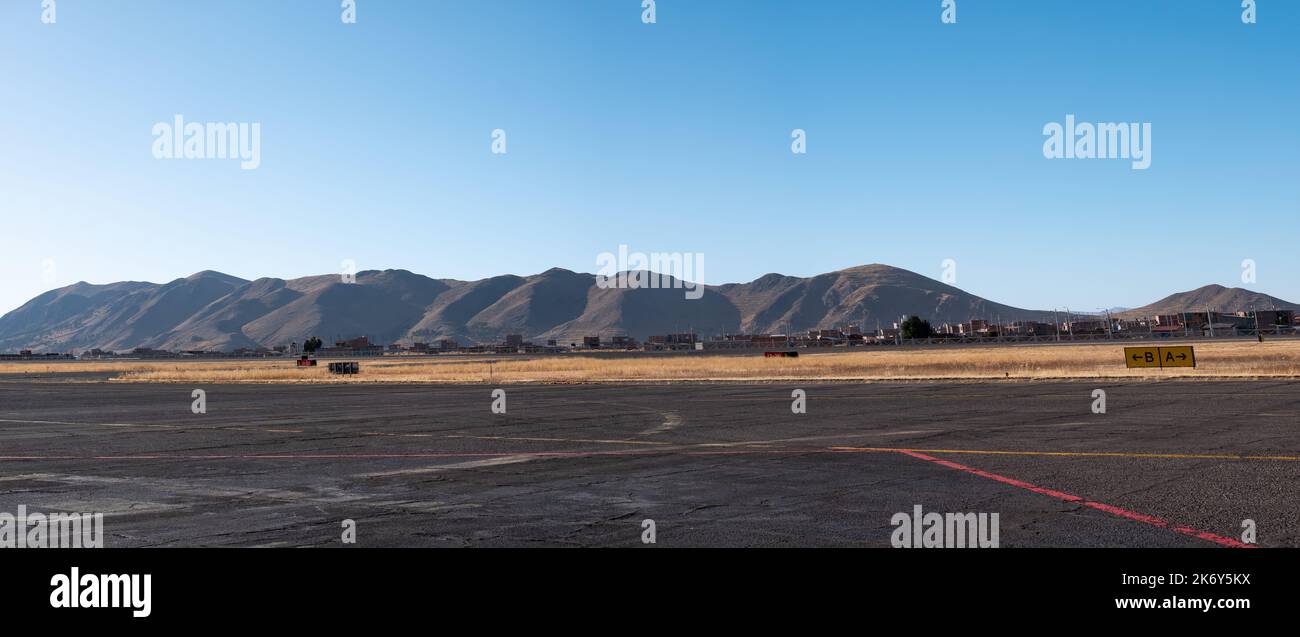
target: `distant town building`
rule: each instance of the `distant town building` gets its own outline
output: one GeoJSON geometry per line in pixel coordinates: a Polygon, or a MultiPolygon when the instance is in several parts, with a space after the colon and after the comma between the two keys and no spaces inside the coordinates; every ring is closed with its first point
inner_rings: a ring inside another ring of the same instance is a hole
{"type": "Polygon", "coordinates": [[[384,352],[384,346],[376,344],[372,344],[367,336],[361,336],[349,339],[336,341],[333,347],[324,347],[317,350],[316,355],[320,357],[343,356],[382,356],[384,352]]]}

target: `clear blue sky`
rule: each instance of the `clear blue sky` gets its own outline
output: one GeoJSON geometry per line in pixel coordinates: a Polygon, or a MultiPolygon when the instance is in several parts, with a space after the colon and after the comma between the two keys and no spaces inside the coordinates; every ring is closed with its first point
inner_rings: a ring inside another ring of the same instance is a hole
{"type": "Polygon", "coordinates": [[[57,0],[57,24],[42,25],[40,0],[5,0],[0,5],[0,198],[6,267],[0,270],[0,313],[57,284],[127,280],[165,281],[209,268],[248,278],[333,273],[349,257],[362,269],[404,268],[439,278],[538,273],[554,265],[594,273],[597,254],[628,243],[633,250],[704,253],[706,283],[747,281],[769,272],[806,275],[877,261],[939,278],[944,258],[958,261],[958,286],[993,300],[1029,308],[1134,306],[1207,283],[1239,285],[1242,259],[1257,261],[1258,290],[1300,302],[1300,129],[1300,2],[1260,0],[1258,24],[1242,25],[1238,0],[1136,1],[958,0],[958,24],[940,24],[940,0],[843,1],[658,0],[656,25],[642,25],[640,0],[358,0],[358,23],[341,24],[339,0],[57,0]],[[151,127],[180,113],[190,121],[260,122],[262,167],[244,172],[232,161],[162,161],[153,159],[151,127]],[[1131,170],[1127,161],[1045,160],[1042,126],[1069,113],[1084,121],[1151,122],[1154,161],[1148,171],[1131,170]],[[509,155],[490,154],[491,130],[507,130],[509,155]],[[790,153],[790,132],[808,131],[808,155],[790,153]],[[54,284],[41,280],[46,258],[56,264],[54,284]]]}

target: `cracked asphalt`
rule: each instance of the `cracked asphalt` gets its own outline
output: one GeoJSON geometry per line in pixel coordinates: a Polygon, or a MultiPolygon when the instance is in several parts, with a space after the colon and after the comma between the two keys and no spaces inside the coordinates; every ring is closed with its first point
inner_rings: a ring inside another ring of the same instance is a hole
{"type": "Polygon", "coordinates": [[[1300,546],[1300,383],[1294,381],[798,385],[807,392],[807,414],[791,413],[791,384],[507,386],[507,412],[494,415],[490,386],[400,385],[205,385],[207,413],[193,414],[190,385],[95,383],[95,375],[0,377],[0,510],[103,512],[106,546],[342,546],[343,520],[356,523],[356,547],[643,546],[643,520],[654,520],[656,546],[890,546],[891,517],[899,512],[999,513],[1002,547],[1216,547],[1216,543],[1172,529],[1184,528],[1228,538],[1241,538],[1244,520],[1254,520],[1259,546],[1300,546]],[[1163,520],[1168,529],[1008,483],[1008,479],[1163,520]],[[1004,478],[1000,480],[900,453],[903,448],[1004,478]],[[1094,414],[1092,391],[1106,390],[1107,413],[1094,414]]]}

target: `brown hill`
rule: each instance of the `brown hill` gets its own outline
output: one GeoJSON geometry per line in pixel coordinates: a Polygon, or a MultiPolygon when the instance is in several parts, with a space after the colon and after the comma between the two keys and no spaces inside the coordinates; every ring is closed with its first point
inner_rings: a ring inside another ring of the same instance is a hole
{"type": "Polygon", "coordinates": [[[1219,285],[1208,285],[1193,290],[1173,294],[1143,307],[1127,310],[1119,316],[1135,317],[1192,312],[1216,311],[1231,312],[1249,310],[1252,306],[1256,309],[1279,309],[1300,310],[1300,305],[1261,293],[1239,288],[1229,288],[1219,285]]]}

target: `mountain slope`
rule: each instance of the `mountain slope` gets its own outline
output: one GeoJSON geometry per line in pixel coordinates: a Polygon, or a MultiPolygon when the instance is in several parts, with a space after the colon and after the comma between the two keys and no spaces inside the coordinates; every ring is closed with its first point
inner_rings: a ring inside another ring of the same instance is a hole
{"type": "Polygon", "coordinates": [[[558,268],[554,268],[542,274],[526,277],[523,284],[514,287],[465,322],[467,331],[483,340],[496,338],[505,334],[543,335],[558,325],[573,321],[587,310],[589,290],[594,289],[592,276],[558,268]]]}
{"type": "Polygon", "coordinates": [[[93,285],[82,282],[43,294],[0,319],[0,350],[25,348],[41,351],[53,351],[99,347],[106,349],[127,349],[158,344],[163,336],[194,315],[196,311],[225,296],[247,281],[215,272],[201,272],[189,277],[162,284],[127,282],[104,285],[93,285]]]}
{"type": "Polygon", "coordinates": [[[167,333],[158,348],[172,350],[195,350],[228,351],[239,348],[255,348],[260,344],[243,331],[245,326],[301,297],[303,293],[289,288],[283,279],[262,278],[238,288],[223,298],[213,302],[167,333]]]}
{"type": "Polygon", "coordinates": [[[403,336],[411,325],[420,319],[426,307],[449,288],[447,283],[402,270],[366,271],[357,274],[355,283],[343,283],[339,275],[329,275],[295,280],[286,284],[300,296],[243,326],[242,332],[265,347],[303,341],[304,336],[317,335],[328,343],[336,339],[364,335],[379,343],[393,342],[403,336]]]}
{"type": "Polygon", "coordinates": [[[741,330],[748,332],[778,332],[830,327],[852,323],[861,325],[865,329],[874,329],[877,323],[885,327],[905,315],[918,315],[935,323],[954,323],[976,318],[1051,321],[1051,312],[1026,310],[992,302],[910,271],[879,264],[871,264],[806,278],[768,274],[748,284],[728,284],[717,289],[741,311],[741,330]]]}
{"type": "Polygon", "coordinates": [[[671,287],[677,283],[672,277],[663,276],[659,288],[644,289],[599,288],[592,275],[585,275],[589,280],[583,312],[572,320],[555,326],[541,335],[539,339],[555,339],[561,343],[580,343],[584,335],[628,335],[643,339],[653,334],[681,333],[691,331],[705,336],[727,332],[736,333],[739,328],[739,311],[715,288],[706,288],[699,299],[687,299],[684,289],[671,287]]]}

